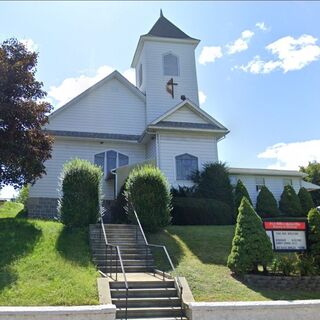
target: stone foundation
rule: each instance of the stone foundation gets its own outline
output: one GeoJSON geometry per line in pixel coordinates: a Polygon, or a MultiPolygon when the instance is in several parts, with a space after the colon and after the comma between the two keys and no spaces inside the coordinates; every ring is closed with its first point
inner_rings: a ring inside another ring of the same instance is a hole
{"type": "Polygon", "coordinates": [[[296,276],[275,276],[253,275],[244,275],[244,283],[254,287],[275,290],[288,290],[297,289],[315,291],[320,291],[320,276],[304,276],[300,277],[296,276]]]}
{"type": "Polygon", "coordinates": [[[58,199],[54,198],[29,198],[27,203],[28,217],[34,218],[47,219],[53,219],[57,217],[58,211],[57,212],[58,199]]]}

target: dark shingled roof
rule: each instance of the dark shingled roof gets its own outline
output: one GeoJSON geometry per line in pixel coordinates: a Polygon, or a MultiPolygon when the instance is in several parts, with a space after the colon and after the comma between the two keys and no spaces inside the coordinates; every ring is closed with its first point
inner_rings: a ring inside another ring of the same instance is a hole
{"type": "Polygon", "coordinates": [[[150,125],[149,127],[155,127],[174,128],[188,128],[201,129],[205,129],[218,130],[225,131],[225,130],[214,124],[196,123],[183,122],[167,121],[161,121],[154,125],[150,125]]]}
{"type": "Polygon", "coordinates": [[[160,16],[159,18],[151,29],[146,36],[152,36],[159,37],[172,38],[181,39],[198,40],[193,38],[192,38],[185,33],[163,16],[162,11],[160,12],[160,16]]]}
{"type": "Polygon", "coordinates": [[[55,130],[43,130],[46,132],[52,135],[57,136],[80,137],[78,138],[88,138],[109,139],[114,140],[137,141],[140,137],[140,135],[132,135],[122,134],[104,133],[84,132],[73,131],[55,130]]]}

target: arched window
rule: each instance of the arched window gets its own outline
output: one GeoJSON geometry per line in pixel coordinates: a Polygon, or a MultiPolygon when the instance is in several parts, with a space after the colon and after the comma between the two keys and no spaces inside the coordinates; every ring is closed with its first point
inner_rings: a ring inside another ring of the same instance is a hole
{"type": "Polygon", "coordinates": [[[175,157],[176,163],[176,179],[179,180],[191,180],[191,174],[197,170],[198,170],[198,158],[194,156],[187,153],[184,154],[180,155],[179,155],[175,157]]]}
{"type": "Polygon", "coordinates": [[[113,150],[109,150],[104,152],[96,154],[95,153],[94,159],[94,163],[102,168],[103,171],[106,177],[109,177],[111,173],[111,169],[112,170],[119,167],[124,166],[129,164],[129,158],[128,156],[113,150]]]}
{"type": "Polygon", "coordinates": [[[171,53],[170,53],[163,55],[163,72],[165,76],[179,76],[179,60],[177,56],[171,53]]]}

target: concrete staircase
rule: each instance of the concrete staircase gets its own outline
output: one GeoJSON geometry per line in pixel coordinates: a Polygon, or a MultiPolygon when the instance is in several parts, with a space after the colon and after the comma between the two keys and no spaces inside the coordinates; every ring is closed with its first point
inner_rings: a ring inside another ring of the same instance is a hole
{"type": "MultiPolygon", "coordinates": [[[[134,272],[150,272],[154,270],[152,254],[146,246],[140,231],[135,225],[115,224],[106,224],[105,227],[107,238],[109,243],[120,247],[121,255],[126,274],[127,273],[134,272]]],[[[116,272],[116,270],[121,273],[119,258],[114,248],[106,248],[103,237],[100,225],[90,225],[90,240],[94,263],[97,265],[98,269],[105,273],[112,272],[116,272]]]]}
{"type": "Polygon", "coordinates": [[[140,320],[144,319],[155,320],[172,320],[179,319],[186,320],[185,312],[181,307],[181,301],[178,291],[175,286],[175,281],[171,279],[159,277],[153,277],[154,268],[154,262],[152,254],[150,250],[146,245],[139,228],[134,225],[114,224],[104,224],[108,243],[119,246],[124,267],[127,278],[128,290],[128,298],[126,301],[126,292],[125,282],[120,280],[122,273],[118,256],[115,250],[110,248],[106,249],[103,235],[101,225],[90,225],[90,241],[93,259],[99,270],[106,274],[118,271],[119,281],[109,280],[110,292],[112,303],[116,305],[116,319],[131,319],[140,320]]]}

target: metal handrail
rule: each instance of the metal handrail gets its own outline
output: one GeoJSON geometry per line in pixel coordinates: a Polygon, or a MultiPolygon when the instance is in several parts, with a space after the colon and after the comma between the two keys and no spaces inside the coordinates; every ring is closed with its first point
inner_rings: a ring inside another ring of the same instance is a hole
{"type": "MultiPolygon", "coordinates": [[[[116,248],[116,252],[119,259],[121,271],[122,271],[126,292],[126,302],[125,315],[125,319],[127,319],[128,298],[128,292],[129,288],[125,271],[121,254],[120,247],[116,245],[108,243],[107,237],[104,225],[103,218],[105,212],[106,214],[107,210],[102,211],[104,212],[100,211],[100,221],[103,234],[106,247],[106,248],[110,247],[111,249],[111,256],[110,273],[110,277],[112,277],[112,270],[113,264],[112,266],[113,259],[112,261],[113,252],[113,248],[116,248]]],[[[116,259],[116,282],[118,279],[118,262],[116,259]]],[[[106,264],[107,262],[107,254],[106,256],[106,264]]]]}
{"type": "MultiPolygon", "coordinates": [[[[168,260],[171,268],[176,275],[177,283],[179,291],[180,300],[181,304],[181,320],[183,316],[183,296],[182,298],[183,292],[183,288],[178,275],[170,257],[170,256],[165,246],[163,245],[149,244],[144,232],[138,216],[132,204],[131,204],[133,211],[141,233],[143,237],[146,247],[154,247],[161,248],[163,249],[168,260]]],[[[163,278],[164,276],[164,270],[163,272],[163,278]]]]}

